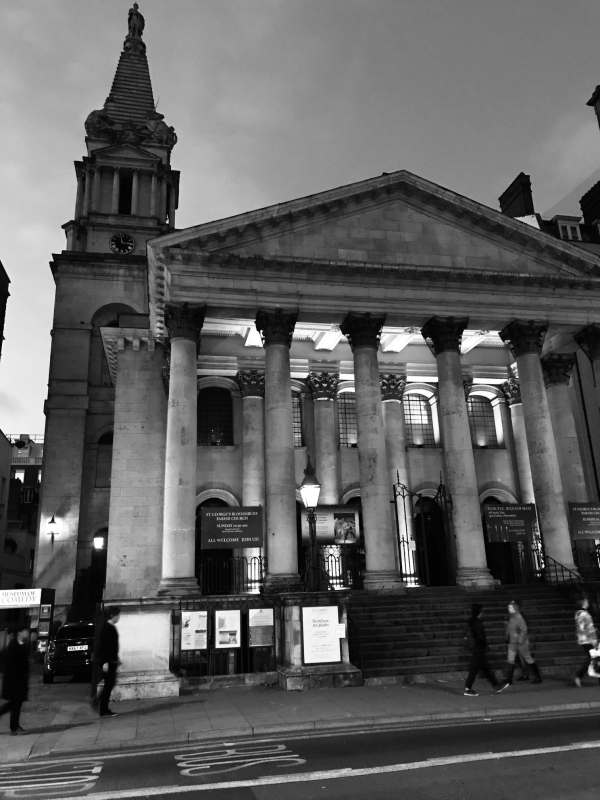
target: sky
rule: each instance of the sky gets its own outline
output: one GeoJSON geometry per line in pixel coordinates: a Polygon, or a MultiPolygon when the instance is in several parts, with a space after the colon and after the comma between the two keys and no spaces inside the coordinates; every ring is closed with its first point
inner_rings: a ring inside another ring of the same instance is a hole
{"type": "MultiPolygon", "coordinates": [[[[577,197],[600,173],[600,134],[593,110],[585,105],[600,80],[600,3],[594,0],[210,0],[138,0],[146,22],[144,36],[157,108],[178,133],[172,166],[182,172],[177,228],[184,228],[403,168],[497,210],[499,195],[521,170],[532,176],[535,210],[578,213],[577,197]]],[[[54,295],[49,260],[66,245],[61,225],[72,218],[75,198],[74,162],[85,154],[83,121],[92,109],[103,107],[127,30],[128,0],[0,0],[0,259],[11,280],[0,368],[0,428],[6,435],[43,434],[54,295]]]]}

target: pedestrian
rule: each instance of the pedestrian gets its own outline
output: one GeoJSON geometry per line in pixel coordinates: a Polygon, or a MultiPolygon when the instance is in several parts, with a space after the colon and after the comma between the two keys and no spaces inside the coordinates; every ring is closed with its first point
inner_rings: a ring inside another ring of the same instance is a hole
{"type": "Polygon", "coordinates": [[[0,706],[0,715],[10,711],[10,729],[11,735],[16,735],[25,731],[20,724],[20,715],[23,702],[28,699],[29,679],[29,627],[22,623],[11,630],[10,639],[5,652],[4,665],[4,674],[2,688],[2,698],[8,702],[0,706]]]}
{"type": "Polygon", "coordinates": [[[102,662],[100,660],[100,656],[99,649],[101,640],[100,635],[103,627],[106,621],[106,617],[104,609],[97,611],[95,619],[95,628],[93,648],[91,661],[90,682],[90,701],[93,709],[97,709],[99,704],[99,697],[98,686],[103,680],[102,662]]]}
{"type": "Polygon", "coordinates": [[[120,615],[120,607],[112,606],[106,609],[106,619],[100,630],[96,658],[101,667],[103,676],[103,687],[99,699],[99,715],[111,717],[118,715],[109,708],[110,695],[116,683],[117,669],[120,663],[119,658],[119,639],[116,625],[120,615]]]}
{"type": "Polygon", "coordinates": [[[471,615],[468,621],[466,639],[470,641],[471,655],[468,675],[465,682],[464,695],[474,697],[479,695],[473,688],[473,683],[480,672],[490,683],[496,691],[500,687],[495,675],[488,662],[487,655],[488,646],[486,634],[482,619],[483,609],[482,604],[474,603],[471,609],[471,615]]]}
{"type": "Polygon", "coordinates": [[[539,670],[530,650],[527,624],[520,610],[517,600],[511,600],[508,605],[508,620],[506,626],[506,636],[508,644],[507,653],[507,668],[505,682],[498,691],[503,691],[512,685],[516,658],[518,656],[522,665],[526,664],[533,674],[532,683],[541,683],[542,679],[539,670]]]}
{"type": "Polygon", "coordinates": [[[587,673],[591,660],[590,651],[598,646],[598,636],[594,622],[589,610],[589,601],[587,597],[582,597],[578,603],[579,607],[575,614],[575,622],[577,641],[581,648],[584,654],[582,662],[576,673],[574,680],[574,684],[581,689],[581,680],[587,673]]]}

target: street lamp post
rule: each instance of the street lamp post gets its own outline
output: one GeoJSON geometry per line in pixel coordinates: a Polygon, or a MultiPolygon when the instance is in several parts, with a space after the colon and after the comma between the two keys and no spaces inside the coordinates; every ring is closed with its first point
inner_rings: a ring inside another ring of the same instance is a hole
{"type": "Polygon", "coordinates": [[[307,512],[309,528],[310,545],[309,556],[309,566],[308,587],[309,591],[318,591],[320,587],[320,571],[319,556],[316,538],[316,509],[320,492],[320,485],[316,477],[314,469],[309,458],[305,471],[304,478],[299,488],[302,501],[307,512]]]}

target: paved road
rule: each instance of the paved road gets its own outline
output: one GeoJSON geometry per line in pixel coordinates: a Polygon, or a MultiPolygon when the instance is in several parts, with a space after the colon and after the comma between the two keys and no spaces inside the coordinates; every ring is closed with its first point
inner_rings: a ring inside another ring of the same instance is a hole
{"type": "Polygon", "coordinates": [[[387,800],[401,796],[414,800],[433,798],[437,800],[511,800],[543,798],[547,800],[596,800],[600,795],[600,717],[594,714],[583,717],[546,719],[542,721],[479,724],[414,730],[382,730],[351,733],[335,731],[320,735],[270,737],[213,742],[197,746],[160,746],[123,752],[82,755],[69,759],[45,759],[0,768],[0,798],[88,798],[92,800],[124,800],[128,798],[175,798],[212,797],[225,800],[307,800],[326,798],[330,800],[387,800]]]}

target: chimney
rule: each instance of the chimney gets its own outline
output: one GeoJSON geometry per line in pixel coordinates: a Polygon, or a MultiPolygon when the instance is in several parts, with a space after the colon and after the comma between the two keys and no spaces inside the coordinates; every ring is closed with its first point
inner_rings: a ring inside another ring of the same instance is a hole
{"type": "Polygon", "coordinates": [[[514,218],[535,215],[532,193],[530,176],[521,171],[499,198],[499,202],[502,213],[514,218]]]}

